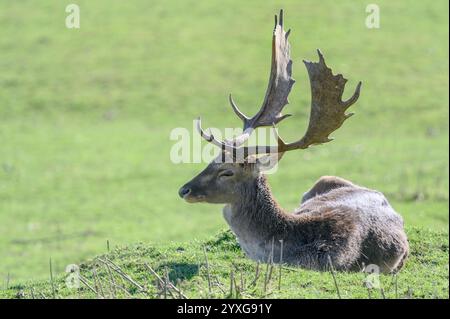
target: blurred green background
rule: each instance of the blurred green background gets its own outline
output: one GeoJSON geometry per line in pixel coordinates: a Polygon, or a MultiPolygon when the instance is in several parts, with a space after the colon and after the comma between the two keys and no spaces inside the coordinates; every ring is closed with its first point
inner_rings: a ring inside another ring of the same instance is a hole
{"type": "Polygon", "coordinates": [[[275,194],[283,206],[291,210],[298,206],[301,195],[322,175],[338,175],[368,187],[383,191],[408,225],[440,230],[448,228],[449,197],[448,132],[448,1],[376,1],[380,8],[381,29],[368,29],[365,25],[367,1],[298,0],[286,1],[98,1],[76,0],[81,10],[81,29],[67,29],[65,7],[73,1],[29,1],[1,0],[0,5],[0,283],[48,278],[48,264],[51,257],[55,272],[63,271],[66,266],[105,251],[108,240],[111,246],[135,242],[162,242],[205,238],[227,226],[217,205],[189,205],[178,198],[177,189],[206,164],[172,164],[168,155],[174,142],[169,140],[170,131],[177,126],[192,129],[192,119],[202,114],[205,127],[232,127],[241,125],[228,105],[227,94],[231,92],[245,114],[255,114],[263,99],[270,66],[270,45],[274,14],[281,8],[285,8],[285,26],[292,29],[291,41],[295,83],[286,111],[295,115],[280,126],[280,134],[290,141],[299,138],[306,126],[310,99],[309,83],[302,59],[317,59],[315,49],[320,47],[333,70],[349,78],[346,95],[350,95],[359,79],[363,81],[361,97],[353,109],[357,114],[334,134],[335,141],[324,146],[287,154],[277,172],[269,178],[275,194]]]}

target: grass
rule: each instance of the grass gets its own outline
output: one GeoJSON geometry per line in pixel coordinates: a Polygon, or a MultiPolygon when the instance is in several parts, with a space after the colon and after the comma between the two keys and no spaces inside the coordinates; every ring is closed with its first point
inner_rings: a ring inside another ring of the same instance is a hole
{"type": "Polygon", "coordinates": [[[411,245],[411,254],[404,268],[396,275],[381,275],[378,279],[380,284],[370,288],[364,283],[370,278],[364,273],[316,272],[287,266],[257,264],[247,259],[230,231],[224,231],[209,240],[154,246],[143,243],[118,247],[81,264],[79,286],[69,286],[65,284],[72,273],[67,273],[53,278],[51,272],[47,281],[34,281],[12,286],[0,293],[0,297],[13,298],[156,298],[328,298],[449,298],[448,271],[448,234],[441,232],[434,232],[416,228],[408,228],[408,234],[411,245]]]}
{"type": "MultiPolygon", "coordinates": [[[[280,133],[288,142],[297,138],[304,132],[309,106],[309,83],[300,59],[316,59],[315,48],[322,49],[329,65],[349,78],[346,95],[350,94],[358,81],[363,81],[360,101],[353,107],[356,114],[334,136],[337,140],[324,146],[286,155],[277,173],[269,177],[274,193],[284,207],[292,209],[298,205],[301,196],[321,175],[337,175],[385,193],[394,207],[404,218],[408,228],[426,232],[437,245],[444,245],[448,230],[449,205],[448,122],[448,2],[377,1],[381,11],[381,29],[368,29],[364,26],[366,1],[294,1],[242,2],[235,0],[226,3],[211,1],[76,1],[81,10],[81,29],[65,29],[65,3],[56,1],[5,1],[0,2],[0,276],[0,288],[47,280],[51,258],[54,275],[62,274],[68,264],[78,264],[103,252],[108,240],[111,247],[143,242],[170,250],[174,242],[203,241],[226,226],[218,205],[188,205],[177,198],[177,189],[206,164],[173,164],[169,159],[171,130],[176,127],[192,128],[191,120],[202,114],[205,126],[224,128],[240,124],[227,104],[227,94],[231,91],[243,111],[248,114],[255,113],[262,100],[267,81],[273,13],[284,7],[286,25],[293,29],[291,37],[295,84],[287,110],[295,115],[281,126],[280,133]]],[[[330,278],[318,273],[298,271],[300,280],[316,286],[334,287],[330,278]]],[[[411,277],[411,289],[421,291],[423,283],[411,277]]],[[[209,254],[211,265],[218,264],[223,256],[209,254]]],[[[438,272],[448,272],[448,266],[441,260],[438,272]]],[[[344,285],[347,275],[338,274],[338,281],[344,285]]],[[[413,261],[409,267],[426,270],[413,261]]],[[[355,282],[355,276],[349,275],[348,282],[355,282]]],[[[353,297],[367,296],[363,291],[353,297]]],[[[195,248],[191,254],[203,252],[195,248]]]]}

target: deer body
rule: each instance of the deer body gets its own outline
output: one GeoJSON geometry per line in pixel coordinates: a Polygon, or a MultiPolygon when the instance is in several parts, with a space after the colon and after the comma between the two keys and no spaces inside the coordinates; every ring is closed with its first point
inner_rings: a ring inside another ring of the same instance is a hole
{"type": "Polygon", "coordinates": [[[390,272],[399,268],[408,251],[408,244],[403,229],[403,219],[395,212],[381,193],[357,186],[347,181],[334,177],[322,177],[312,189],[304,195],[301,206],[292,213],[285,212],[273,198],[264,175],[261,175],[238,191],[241,196],[235,204],[229,204],[224,207],[223,213],[225,219],[237,237],[241,247],[251,259],[263,262],[281,262],[318,270],[326,270],[332,264],[336,270],[362,270],[364,265],[377,264],[382,272],[390,272]],[[322,188],[319,194],[317,188],[322,188]]]}
{"type": "Polygon", "coordinates": [[[198,119],[197,130],[206,140],[222,149],[222,153],[200,173],[179,190],[179,196],[189,202],[205,202],[226,204],[222,214],[237,237],[242,248],[250,258],[264,262],[281,262],[318,270],[324,270],[331,266],[338,270],[358,270],[369,264],[376,264],[382,272],[396,271],[401,268],[408,253],[408,242],[403,227],[403,221],[380,192],[361,187],[338,177],[322,177],[303,197],[301,206],[292,213],[285,212],[277,203],[273,197],[263,172],[277,163],[286,152],[305,149],[312,145],[330,142],[329,135],[340,127],[354,113],[346,113],[347,109],[358,100],[361,86],[360,81],[353,95],[346,101],[341,100],[347,80],[340,74],[335,75],[326,64],[322,53],[318,50],[319,62],[305,62],[311,85],[311,111],[308,128],[302,138],[292,143],[286,143],[277,135],[278,146],[243,146],[253,131],[259,127],[274,126],[290,115],[282,115],[282,110],[288,103],[288,96],[294,83],[288,38],[290,31],[285,32],[283,26],[283,12],[280,11],[279,19],[275,18],[275,26],[272,39],[272,64],[266,96],[259,112],[250,118],[240,111],[230,96],[230,102],[234,112],[243,122],[243,133],[232,140],[219,141],[211,134],[205,133],[198,119]]]}

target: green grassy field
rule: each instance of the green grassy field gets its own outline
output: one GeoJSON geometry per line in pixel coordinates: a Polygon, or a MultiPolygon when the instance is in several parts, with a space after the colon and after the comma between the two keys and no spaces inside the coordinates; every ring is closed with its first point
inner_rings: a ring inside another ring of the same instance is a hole
{"type": "MultiPolygon", "coordinates": [[[[363,83],[361,97],[353,109],[357,114],[334,134],[335,141],[324,146],[286,154],[277,173],[269,178],[277,199],[287,210],[298,206],[301,195],[322,175],[338,175],[365,186],[384,192],[396,210],[401,213],[409,230],[419,229],[415,237],[417,251],[421,245],[421,234],[427,234],[425,242],[444,249],[436,249],[436,275],[431,280],[413,257],[405,276],[418,277],[409,284],[414,291],[425,282],[437,282],[440,296],[448,296],[449,145],[448,134],[448,1],[377,1],[381,10],[381,29],[366,29],[366,1],[266,1],[179,1],[76,1],[81,10],[81,29],[67,29],[64,24],[66,3],[58,1],[22,1],[4,0],[0,7],[0,289],[48,279],[50,257],[55,275],[62,273],[68,264],[78,264],[105,252],[108,240],[111,247],[129,245],[139,242],[169,250],[176,246],[172,242],[203,242],[226,227],[219,205],[188,205],[177,197],[178,188],[206,164],[173,164],[169,159],[171,130],[176,127],[192,128],[192,119],[202,114],[205,126],[222,128],[241,125],[228,106],[227,95],[231,91],[243,111],[248,114],[256,112],[264,96],[269,69],[273,16],[281,6],[285,9],[285,25],[292,29],[291,41],[296,83],[286,110],[296,116],[282,123],[280,133],[287,141],[300,137],[306,127],[310,96],[309,81],[301,59],[316,59],[315,49],[320,48],[333,69],[349,78],[347,97],[360,79],[363,83]]],[[[305,271],[298,280],[315,281],[321,274],[305,271]]],[[[306,291],[297,293],[293,291],[281,296],[308,296],[306,291]]],[[[353,275],[340,274],[342,280],[355,281],[353,275]]],[[[366,292],[350,291],[348,296],[357,297],[366,292]]],[[[198,248],[187,248],[198,259],[198,248]]],[[[431,289],[416,297],[431,297],[431,289]]],[[[217,263],[229,257],[217,255],[217,263]]]]}
{"type": "Polygon", "coordinates": [[[369,298],[373,299],[396,298],[449,298],[448,277],[448,233],[424,230],[419,228],[407,228],[411,249],[409,260],[401,272],[395,275],[383,275],[373,278],[364,273],[324,272],[311,271],[298,268],[268,264],[258,264],[249,260],[242,252],[231,231],[221,232],[208,240],[158,245],[139,243],[131,245],[123,245],[80,264],[77,270],[77,280],[70,280],[71,273],[59,275],[53,274],[48,280],[30,281],[25,284],[16,284],[0,292],[0,297],[30,299],[59,298],[304,298],[369,298]],[[373,286],[367,287],[367,282],[371,282],[373,286]]]}

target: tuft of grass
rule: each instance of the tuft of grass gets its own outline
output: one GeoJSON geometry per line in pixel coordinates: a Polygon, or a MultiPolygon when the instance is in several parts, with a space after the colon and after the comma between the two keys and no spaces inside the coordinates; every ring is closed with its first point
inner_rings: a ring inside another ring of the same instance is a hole
{"type": "Polygon", "coordinates": [[[143,243],[127,246],[116,247],[106,254],[95,257],[79,265],[80,273],[80,287],[69,288],[66,283],[68,274],[60,274],[45,281],[31,281],[0,290],[0,298],[47,298],[54,294],[58,298],[261,298],[438,298],[449,298],[448,233],[409,227],[407,231],[411,247],[411,254],[404,267],[397,275],[379,275],[380,286],[369,288],[365,285],[366,273],[357,273],[337,272],[331,268],[331,272],[318,272],[285,265],[281,265],[282,272],[272,272],[273,265],[269,264],[265,267],[246,258],[233,235],[230,231],[223,231],[210,240],[164,245],[148,245],[143,243]]]}

